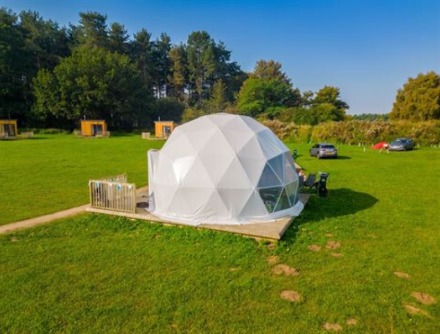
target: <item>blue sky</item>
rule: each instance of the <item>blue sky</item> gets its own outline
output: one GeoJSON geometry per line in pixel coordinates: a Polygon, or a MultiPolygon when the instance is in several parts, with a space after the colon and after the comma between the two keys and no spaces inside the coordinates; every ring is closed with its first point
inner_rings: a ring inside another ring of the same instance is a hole
{"type": "Polygon", "coordinates": [[[206,30],[216,42],[223,41],[228,50],[232,51],[231,58],[239,63],[243,70],[251,71],[258,60],[275,60],[283,64],[283,69],[301,91],[309,90],[316,91],[326,85],[340,87],[342,97],[350,106],[349,114],[370,113],[386,113],[391,110],[397,90],[411,77],[433,70],[440,74],[440,0],[292,0],[252,1],[244,0],[210,1],[181,0],[163,1],[137,0],[133,1],[99,0],[0,0],[0,5],[17,13],[23,10],[35,10],[44,18],[58,22],[62,26],[78,23],[79,17],[78,13],[82,11],[97,11],[108,16],[108,24],[115,22],[122,23],[131,35],[145,27],[156,39],[163,31],[169,35],[173,44],[184,42],[192,31],[206,30]]]}

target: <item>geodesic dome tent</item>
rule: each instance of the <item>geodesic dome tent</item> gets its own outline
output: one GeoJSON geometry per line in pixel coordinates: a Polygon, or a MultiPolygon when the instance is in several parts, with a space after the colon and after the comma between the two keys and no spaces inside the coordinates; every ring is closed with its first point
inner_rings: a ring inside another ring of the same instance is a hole
{"type": "Polygon", "coordinates": [[[288,148],[279,140],[271,130],[250,117],[222,113],[205,116],[176,127],[161,150],[152,150],[148,151],[149,193],[149,211],[160,218],[192,225],[207,224],[245,224],[271,220],[287,216],[297,216],[304,206],[298,200],[298,178],[293,159],[288,148]]]}

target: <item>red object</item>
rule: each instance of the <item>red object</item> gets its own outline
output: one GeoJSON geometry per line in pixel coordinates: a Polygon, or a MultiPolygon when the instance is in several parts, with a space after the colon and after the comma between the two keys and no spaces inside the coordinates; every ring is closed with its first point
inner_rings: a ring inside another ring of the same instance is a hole
{"type": "Polygon", "coordinates": [[[388,143],[383,141],[384,142],[380,142],[372,146],[373,149],[387,149],[388,147],[388,143]]]}

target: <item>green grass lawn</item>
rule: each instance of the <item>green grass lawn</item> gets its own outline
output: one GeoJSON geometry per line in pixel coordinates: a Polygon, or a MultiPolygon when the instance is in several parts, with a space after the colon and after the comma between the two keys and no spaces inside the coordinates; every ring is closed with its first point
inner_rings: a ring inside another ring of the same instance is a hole
{"type": "MultiPolygon", "coordinates": [[[[301,216],[294,221],[281,242],[274,248],[267,244],[225,233],[167,226],[113,217],[87,214],[22,231],[0,236],[0,280],[3,286],[0,301],[0,332],[15,333],[148,333],[324,333],[323,324],[339,324],[347,333],[440,333],[440,226],[438,217],[440,180],[440,150],[424,148],[410,152],[388,154],[352,146],[339,146],[340,160],[318,160],[307,155],[308,145],[290,144],[299,151],[297,162],[309,172],[329,171],[329,198],[312,197],[301,216]],[[268,258],[278,256],[280,262],[300,271],[298,276],[290,277],[274,274],[268,258]],[[293,290],[301,294],[302,301],[294,304],[279,297],[283,290],[293,290]],[[422,292],[436,298],[437,304],[425,305],[410,295],[414,292],[422,292]],[[325,247],[328,241],[339,242],[340,248],[330,249],[325,247]],[[423,313],[410,315],[404,305],[409,305],[423,313]],[[393,272],[407,273],[410,278],[399,278],[393,272]],[[311,245],[322,247],[319,251],[308,250],[311,245]],[[348,319],[356,319],[357,325],[347,325],[348,319]]],[[[88,145],[99,145],[101,152],[111,152],[115,144],[129,156],[135,167],[126,162],[121,164],[135,181],[146,180],[145,159],[146,143],[134,137],[92,141],[61,137],[51,138],[72,155],[79,154],[88,145]],[[69,148],[81,142],[75,150],[69,148]]],[[[118,172],[118,164],[109,158],[106,163],[93,167],[78,189],[88,178],[118,172]]],[[[28,150],[28,160],[34,160],[37,150],[28,150]]],[[[29,172],[20,170],[23,180],[29,180],[29,172]]],[[[85,158],[70,161],[74,167],[79,160],[83,165],[85,158]]],[[[13,143],[19,146],[28,144],[21,141],[13,143]]],[[[3,200],[0,209],[4,210],[3,200]]]]}
{"type": "Polygon", "coordinates": [[[129,178],[129,182],[135,182],[139,187],[147,184],[147,158],[146,153],[149,148],[159,148],[163,145],[163,141],[148,141],[141,139],[141,135],[131,135],[106,138],[79,138],[72,135],[38,135],[31,140],[0,141],[0,225],[24,219],[58,211],[87,203],[89,199],[87,183],[89,179],[109,176],[126,172],[129,178]]]}

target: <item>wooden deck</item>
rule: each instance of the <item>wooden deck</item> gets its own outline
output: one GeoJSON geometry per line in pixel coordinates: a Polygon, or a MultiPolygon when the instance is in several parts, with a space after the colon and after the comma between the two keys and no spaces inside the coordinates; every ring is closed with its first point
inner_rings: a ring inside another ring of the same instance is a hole
{"type": "MultiPolygon", "coordinates": [[[[256,222],[255,224],[235,225],[202,224],[194,227],[227,232],[238,234],[252,238],[272,241],[276,241],[280,240],[294,219],[296,217],[289,217],[267,222],[256,222]]],[[[159,223],[180,226],[190,226],[182,223],[164,220],[156,216],[145,210],[147,199],[147,191],[144,187],[138,194],[136,199],[137,205],[136,213],[120,212],[89,207],[86,211],[104,214],[113,215],[159,223]]],[[[311,194],[300,194],[299,199],[305,206],[311,194]]]]}

